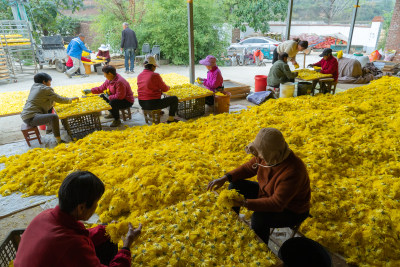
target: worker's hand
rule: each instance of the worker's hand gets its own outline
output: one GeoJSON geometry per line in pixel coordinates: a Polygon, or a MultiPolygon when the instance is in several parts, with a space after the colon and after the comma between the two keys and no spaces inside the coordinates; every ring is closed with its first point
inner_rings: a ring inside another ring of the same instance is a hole
{"type": "Polygon", "coordinates": [[[313,67],[313,64],[310,64],[306,67],[311,68],[313,67]]]}
{"type": "Polygon", "coordinates": [[[121,48],[121,52],[123,52],[123,48],[121,48]]]}
{"type": "Polygon", "coordinates": [[[79,101],[79,97],[74,97],[73,96],[72,101],[79,101]]]}
{"type": "Polygon", "coordinates": [[[92,90],[90,89],[84,89],[83,92],[86,96],[87,95],[93,92],[90,91],[92,90]]]}
{"type": "Polygon", "coordinates": [[[246,201],[246,200],[241,201],[235,200],[233,200],[234,204],[233,207],[240,207],[244,206],[244,205],[246,201]]]}
{"type": "Polygon", "coordinates": [[[129,223],[129,228],[127,233],[125,237],[124,239],[123,237],[123,247],[125,247],[130,248],[134,241],[137,239],[141,232],[142,228],[142,224],[140,223],[138,228],[134,229],[131,223],[129,223]]]}
{"type": "Polygon", "coordinates": [[[224,175],[222,178],[219,178],[212,181],[208,184],[207,190],[209,191],[213,190],[217,190],[218,189],[224,185],[227,180],[228,182],[228,177],[224,175]]]}
{"type": "Polygon", "coordinates": [[[295,61],[292,61],[292,63],[294,66],[299,65],[297,62],[298,61],[293,60],[295,61]]]}

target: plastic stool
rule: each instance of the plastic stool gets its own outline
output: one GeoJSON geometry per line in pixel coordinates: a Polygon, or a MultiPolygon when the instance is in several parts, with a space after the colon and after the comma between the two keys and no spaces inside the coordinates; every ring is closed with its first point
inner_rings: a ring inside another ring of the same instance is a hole
{"type": "Polygon", "coordinates": [[[162,115],[162,111],[159,109],[157,110],[143,110],[143,112],[146,123],[153,122],[151,123],[159,124],[162,115]]]}
{"type": "Polygon", "coordinates": [[[21,130],[28,145],[29,146],[31,146],[30,141],[34,140],[38,140],[39,144],[42,144],[40,134],[37,126],[30,126],[24,123],[21,126],[21,130]]]}
{"type": "Polygon", "coordinates": [[[125,108],[127,109],[121,109],[119,110],[122,117],[123,121],[125,121],[129,119],[130,120],[132,119],[131,112],[130,108],[125,108]]]}

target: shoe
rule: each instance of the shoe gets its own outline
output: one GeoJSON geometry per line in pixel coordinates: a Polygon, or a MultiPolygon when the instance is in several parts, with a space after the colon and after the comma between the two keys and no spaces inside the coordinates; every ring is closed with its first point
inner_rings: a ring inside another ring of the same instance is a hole
{"type": "Polygon", "coordinates": [[[80,78],[85,78],[90,76],[86,74],[85,74],[80,76],[82,77],[80,78]]]}
{"type": "Polygon", "coordinates": [[[117,119],[119,120],[114,120],[110,125],[110,127],[117,127],[121,125],[121,120],[117,119]]]}
{"type": "Polygon", "coordinates": [[[167,124],[179,122],[180,120],[175,119],[172,121],[166,121],[167,124]]]}
{"type": "Polygon", "coordinates": [[[129,74],[129,71],[127,70],[124,72],[127,74],[129,74]]]}
{"type": "Polygon", "coordinates": [[[69,78],[71,78],[73,77],[66,72],[63,73],[69,78]]]}
{"type": "Polygon", "coordinates": [[[132,70],[128,73],[133,74],[134,72],[134,70],[132,70]]]}
{"type": "Polygon", "coordinates": [[[109,114],[103,117],[106,119],[110,119],[115,118],[111,115],[113,114],[109,114]]]}

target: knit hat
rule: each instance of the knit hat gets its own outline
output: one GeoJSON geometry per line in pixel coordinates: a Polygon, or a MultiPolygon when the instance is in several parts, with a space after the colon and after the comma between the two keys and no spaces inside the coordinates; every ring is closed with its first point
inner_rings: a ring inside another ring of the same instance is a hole
{"type": "Polygon", "coordinates": [[[264,128],[259,131],[254,141],[247,146],[245,150],[248,154],[252,154],[255,156],[261,156],[267,164],[271,165],[275,165],[280,163],[286,159],[289,155],[291,151],[288,146],[282,134],[278,129],[272,128],[264,128]]]}
{"type": "Polygon", "coordinates": [[[198,62],[202,65],[209,66],[216,66],[216,58],[214,56],[210,55],[209,55],[204,59],[203,59],[198,62]]]}

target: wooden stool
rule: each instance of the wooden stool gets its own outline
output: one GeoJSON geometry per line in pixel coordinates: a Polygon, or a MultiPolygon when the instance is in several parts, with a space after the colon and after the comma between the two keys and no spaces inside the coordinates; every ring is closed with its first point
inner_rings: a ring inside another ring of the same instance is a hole
{"type": "Polygon", "coordinates": [[[39,144],[42,144],[40,134],[37,126],[28,126],[27,124],[23,123],[21,126],[21,130],[28,145],[29,146],[31,146],[30,141],[38,139],[39,144]]]}
{"type": "Polygon", "coordinates": [[[121,109],[119,110],[122,117],[123,121],[125,121],[129,119],[130,121],[132,118],[131,113],[131,109],[129,108],[125,108],[127,109],[121,109]]]}
{"type": "Polygon", "coordinates": [[[143,112],[146,123],[152,122],[159,125],[162,114],[162,112],[159,108],[158,110],[143,110],[143,112]]]}
{"type": "Polygon", "coordinates": [[[337,83],[336,81],[335,83],[333,78],[327,78],[325,79],[319,79],[320,85],[320,90],[319,88],[320,93],[328,93],[335,94],[335,92],[337,83]]]}

